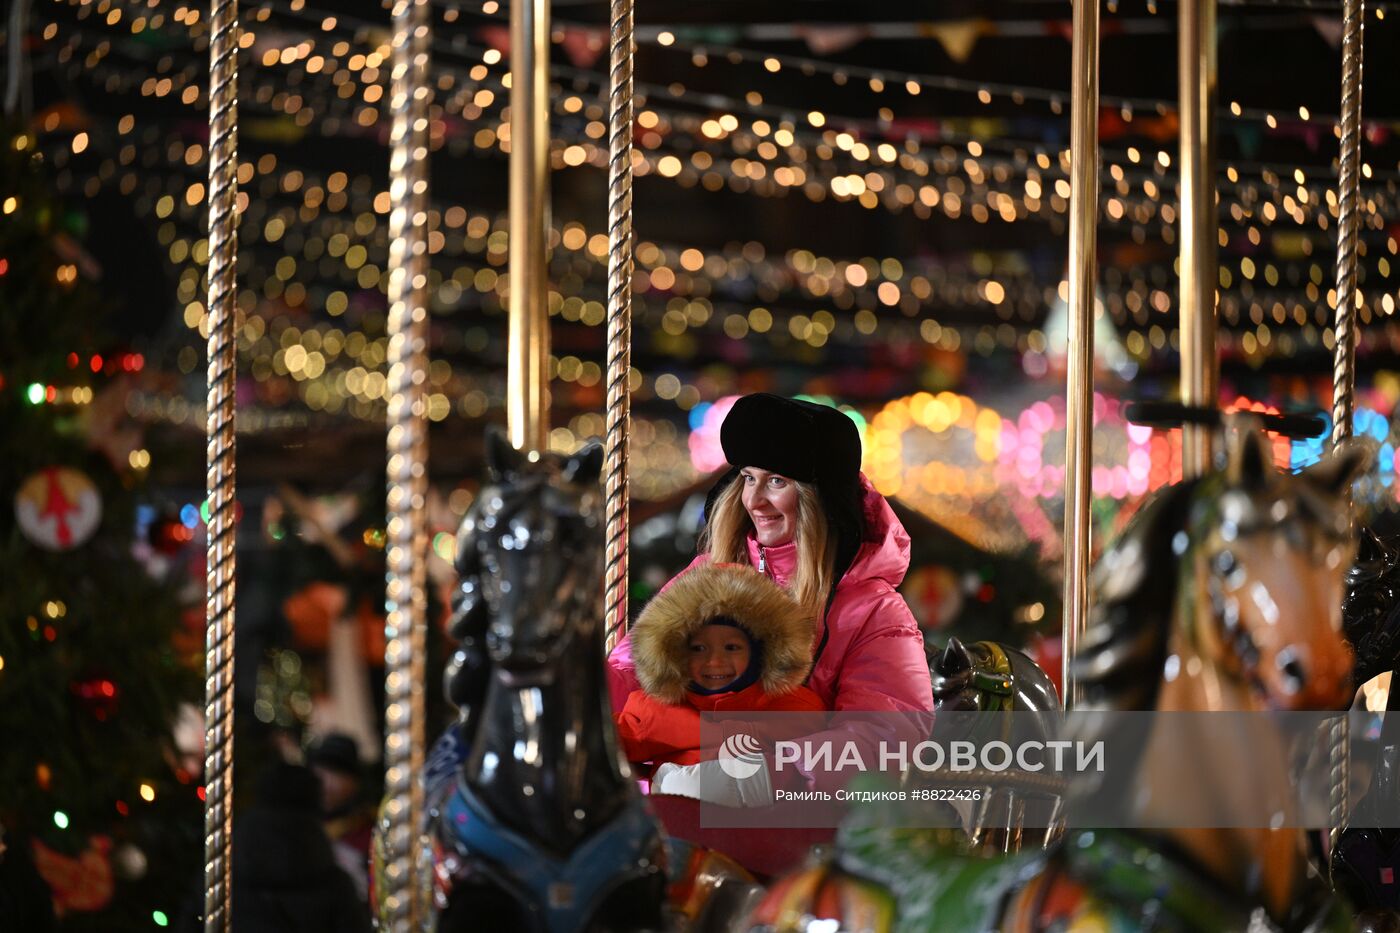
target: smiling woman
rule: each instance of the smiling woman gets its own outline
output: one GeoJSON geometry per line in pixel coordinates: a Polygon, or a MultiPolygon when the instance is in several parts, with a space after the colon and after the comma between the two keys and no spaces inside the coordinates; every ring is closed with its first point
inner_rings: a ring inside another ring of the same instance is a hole
{"type": "MultiPolygon", "coordinates": [[[[886,501],[860,472],[861,440],[855,424],[845,414],[827,406],[758,393],[737,400],[721,427],[721,444],[731,469],[710,492],[698,558],[666,588],[678,586],[701,566],[733,563],[752,567],[787,591],[813,622],[810,638],[814,658],[806,683],[828,709],[854,711],[920,711],[932,709],[931,683],[919,628],[897,588],[909,565],[910,539],[886,501]]],[[[609,657],[610,688],[616,712],[638,686],[630,638],[622,640],[609,657]]]]}

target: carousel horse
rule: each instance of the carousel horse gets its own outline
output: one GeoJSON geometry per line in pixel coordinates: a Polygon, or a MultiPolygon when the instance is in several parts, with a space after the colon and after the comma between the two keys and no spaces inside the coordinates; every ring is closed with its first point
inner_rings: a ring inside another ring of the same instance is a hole
{"type": "Polygon", "coordinates": [[[1360,534],[1357,559],[1348,576],[1346,597],[1343,608],[1344,631],[1353,648],[1356,660],[1353,681],[1358,688],[1371,679],[1395,668],[1400,660],[1400,550],[1368,528],[1363,528],[1360,534]]]}
{"type": "MultiPolygon", "coordinates": [[[[1344,706],[1351,692],[1351,652],[1341,632],[1342,586],[1356,546],[1348,533],[1345,491],[1367,454],[1351,445],[1302,474],[1278,474],[1258,431],[1240,432],[1228,438],[1228,467],[1162,491],[1140,511],[1094,569],[1091,624],[1073,663],[1089,709],[1179,711],[1334,710],[1344,706]]],[[[870,929],[1043,931],[1063,929],[1140,930],[1351,930],[1354,920],[1349,902],[1309,875],[1299,831],[1238,829],[1069,832],[1049,851],[1025,851],[994,859],[969,857],[965,841],[948,831],[902,828],[854,819],[843,825],[834,855],[775,885],[749,921],[753,930],[817,930],[832,924],[870,929]]],[[[1203,774],[1208,785],[1213,764],[1145,735],[1138,744],[1136,789],[1151,800],[1151,790],[1203,774]]],[[[1238,788],[1222,775],[1214,785],[1238,788]]]]}
{"type": "Polygon", "coordinates": [[[1015,648],[992,641],[982,641],[966,644],[952,636],[942,651],[929,649],[928,658],[936,711],[971,712],[1007,710],[1021,712],[1057,712],[1061,706],[1052,681],[1030,656],[1015,648]]]}
{"type": "MultiPolygon", "coordinates": [[[[928,654],[935,711],[950,713],[1019,713],[1019,731],[1042,742],[1059,736],[1060,703],[1052,680],[1030,656],[1016,648],[989,640],[966,644],[952,636],[941,652],[929,647],[928,654]]],[[[1044,786],[1030,787],[1018,783],[1011,773],[985,775],[980,799],[967,809],[965,825],[971,847],[982,852],[1008,852],[1029,841],[1044,847],[1058,835],[1060,821],[1046,816],[1059,813],[1062,803],[1060,793],[1046,793],[1044,786]],[[1023,829],[1028,808],[1040,810],[1042,827],[1027,834],[1023,829]]],[[[977,737],[961,733],[960,726],[973,721],[973,717],[953,716],[935,720],[934,737],[943,741],[977,737]],[[943,734],[948,722],[957,723],[958,735],[943,734]]],[[[987,726],[1010,733],[1010,720],[998,726],[987,717],[975,717],[987,726]]]]}
{"type": "Polygon", "coordinates": [[[426,778],[429,828],[436,852],[435,871],[447,905],[437,920],[442,933],[479,928],[555,931],[658,929],[665,890],[663,839],[622,758],[613,729],[606,689],[600,591],[603,545],[599,487],[601,451],[595,447],[566,459],[549,454],[531,463],[496,432],[487,435],[492,484],[482,490],[461,525],[456,563],[460,578],[450,629],[461,645],[448,671],[448,692],[462,716],[434,750],[426,778]]]}
{"type": "MultiPolygon", "coordinates": [[[[1352,769],[1371,768],[1371,786],[1351,814],[1348,827],[1341,835],[1329,861],[1334,884],[1349,894],[1356,905],[1379,910],[1400,911],[1400,830],[1393,825],[1394,801],[1400,800],[1400,703],[1399,683],[1392,674],[1387,716],[1374,750],[1367,749],[1367,761],[1352,760],[1352,769]]],[[[1356,655],[1356,666],[1353,681],[1358,688],[1372,678],[1400,666],[1400,551],[1365,527],[1361,532],[1358,557],[1348,577],[1348,591],[1343,611],[1344,629],[1356,655]]]]}

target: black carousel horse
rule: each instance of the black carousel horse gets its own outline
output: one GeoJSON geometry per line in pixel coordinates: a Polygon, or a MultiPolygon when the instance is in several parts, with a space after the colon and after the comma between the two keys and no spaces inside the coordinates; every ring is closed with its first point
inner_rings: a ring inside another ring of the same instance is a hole
{"type": "Polygon", "coordinates": [[[1353,682],[1358,687],[1382,673],[1394,669],[1400,661],[1400,550],[1367,527],[1360,531],[1357,558],[1347,578],[1347,593],[1343,608],[1343,630],[1355,653],[1353,682]]]}
{"type": "Polygon", "coordinates": [[[493,483],[482,490],[459,529],[457,563],[460,579],[450,631],[460,643],[447,675],[448,695],[461,711],[460,722],[437,744],[427,777],[430,833],[438,850],[436,870],[447,900],[437,928],[445,932],[472,929],[555,931],[652,929],[660,926],[665,884],[661,835],[630,775],[613,730],[605,676],[601,591],[603,542],[599,486],[602,453],[596,446],[567,459],[549,454],[532,463],[493,431],[487,445],[493,483]]]}
{"type": "MultiPolygon", "coordinates": [[[[1400,911],[1400,829],[1390,825],[1400,793],[1400,700],[1399,684],[1393,672],[1386,720],[1369,762],[1352,761],[1353,770],[1370,764],[1372,772],[1370,787],[1352,812],[1349,826],[1341,835],[1330,860],[1334,885],[1348,893],[1355,904],[1378,911],[1400,911]]],[[[1358,687],[1380,674],[1400,667],[1400,551],[1368,528],[1361,529],[1358,556],[1347,578],[1348,590],[1343,611],[1344,632],[1356,655],[1353,683],[1358,687]]]]}

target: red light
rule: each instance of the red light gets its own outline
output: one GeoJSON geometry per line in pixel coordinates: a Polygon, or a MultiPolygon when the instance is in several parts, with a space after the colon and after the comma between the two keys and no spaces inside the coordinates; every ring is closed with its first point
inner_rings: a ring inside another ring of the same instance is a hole
{"type": "Polygon", "coordinates": [[[8,270],[8,260],[4,258],[0,258],[0,277],[6,274],[8,270]]]}
{"type": "Polygon", "coordinates": [[[144,358],[143,354],[137,353],[133,355],[133,371],[141,371],[144,367],[144,358]]]}
{"type": "Polygon", "coordinates": [[[75,352],[70,352],[67,357],[67,363],[69,368],[76,368],[79,362],[79,355],[75,352]]]}
{"type": "Polygon", "coordinates": [[[123,816],[127,816],[129,812],[129,809],[125,802],[121,801],[117,801],[115,806],[118,813],[123,816]]]}
{"type": "Polygon", "coordinates": [[[56,401],[57,392],[56,387],[51,385],[46,387],[45,392],[45,402],[52,403],[56,401]]]}
{"type": "Polygon", "coordinates": [[[114,697],[116,692],[114,684],[111,681],[102,681],[100,689],[103,694],[108,697],[114,697]]]}
{"type": "Polygon", "coordinates": [[[196,793],[199,799],[203,802],[206,798],[206,792],[204,786],[197,787],[196,793]]]}
{"type": "Polygon", "coordinates": [[[47,641],[52,642],[56,640],[56,629],[52,626],[45,626],[43,632],[44,636],[47,641]]]}
{"type": "Polygon", "coordinates": [[[91,358],[90,363],[90,367],[93,372],[96,373],[101,371],[103,367],[103,358],[98,354],[94,354],[91,358]]]}

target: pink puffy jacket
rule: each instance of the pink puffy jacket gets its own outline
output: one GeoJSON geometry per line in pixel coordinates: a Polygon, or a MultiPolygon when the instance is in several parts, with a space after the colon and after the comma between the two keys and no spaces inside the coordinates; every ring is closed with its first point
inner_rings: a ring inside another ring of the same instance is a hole
{"type": "MultiPolygon", "coordinates": [[[[896,589],[904,577],[910,562],[910,538],[888,504],[863,475],[865,537],[849,569],[839,581],[827,616],[828,640],[807,684],[830,709],[838,711],[917,712],[933,710],[931,680],[920,631],[908,606],[896,589]]],[[[610,694],[614,713],[619,713],[630,692],[639,688],[632,664],[630,640],[624,636],[608,657],[610,694]]],[[[763,550],[765,572],[783,586],[794,568],[797,545],[791,544],[763,550]]],[[[760,557],[756,540],[749,538],[750,561],[757,569],[760,557]]],[[[708,555],[699,555],[683,573],[708,560],[708,555]]],[[[819,645],[822,633],[819,627],[813,634],[813,649],[819,645]]]]}

